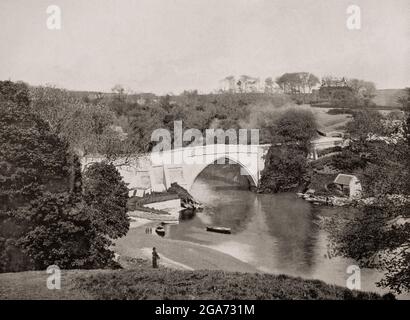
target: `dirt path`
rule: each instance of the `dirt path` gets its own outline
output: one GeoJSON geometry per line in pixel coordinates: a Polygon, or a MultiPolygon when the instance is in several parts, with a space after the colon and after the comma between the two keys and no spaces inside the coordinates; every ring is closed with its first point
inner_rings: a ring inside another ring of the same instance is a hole
{"type": "Polygon", "coordinates": [[[158,254],[166,259],[158,261],[165,266],[179,269],[202,270],[200,269],[246,272],[258,272],[256,268],[229,255],[213,249],[194,243],[184,241],[162,238],[154,234],[145,234],[144,228],[135,228],[130,230],[126,236],[116,241],[115,251],[121,255],[135,258],[140,257],[151,259],[151,253],[152,247],[156,247],[158,254]]]}

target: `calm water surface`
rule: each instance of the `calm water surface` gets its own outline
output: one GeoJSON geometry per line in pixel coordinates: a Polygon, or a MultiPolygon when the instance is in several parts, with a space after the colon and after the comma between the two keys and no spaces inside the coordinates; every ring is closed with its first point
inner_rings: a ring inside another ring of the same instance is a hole
{"type": "MultiPolygon", "coordinates": [[[[241,177],[232,179],[236,183],[228,183],[228,179],[221,179],[221,172],[217,177],[213,177],[213,173],[217,172],[218,168],[209,168],[207,172],[200,175],[190,191],[192,195],[204,204],[204,210],[193,215],[181,216],[180,224],[169,227],[166,237],[193,242],[211,247],[231,255],[256,267],[263,272],[287,274],[307,278],[321,279],[326,282],[344,286],[349,275],[346,270],[349,265],[356,264],[353,260],[338,258],[329,258],[327,254],[327,234],[317,225],[318,217],[337,214],[341,208],[318,207],[298,198],[294,193],[288,193],[272,195],[262,194],[256,194],[248,190],[241,177]],[[205,230],[207,225],[225,226],[232,228],[232,234],[228,235],[209,232],[205,230]]],[[[380,272],[370,269],[361,269],[361,284],[362,290],[369,290],[383,293],[388,291],[377,288],[375,284],[381,277],[380,272]]]]}

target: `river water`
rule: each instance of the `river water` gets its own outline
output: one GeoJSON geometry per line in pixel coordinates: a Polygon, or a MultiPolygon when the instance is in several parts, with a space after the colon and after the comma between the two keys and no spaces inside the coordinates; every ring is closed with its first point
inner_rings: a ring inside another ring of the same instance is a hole
{"type": "MultiPolygon", "coordinates": [[[[317,225],[319,216],[336,215],[343,208],[319,207],[298,198],[294,193],[271,194],[257,194],[249,191],[246,178],[237,174],[232,174],[232,166],[224,178],[220,172],[226,168],[210,166],[198,177],[190,191],[193,196],[204,204],[205,209],[192,215],[182,216],[179,224],[171,226],[166,237],[197,243],[207,246],[231,255],[254,266],[260,271],[277,274],[284,274],[306,278],[319,279],[329,283],[345,286],[350,274],[346,272],[349,265],[356,265],[355,261],[338,257],[329,258],[327,251],[327,233],[317,225]],[[207,225],[230,227],[233,232],[229,235],[205,231],[207,225]]],[[[381,278],[382,274],[376,270],[368,269],[360,269],[361,290],[383,293],[389,292],[376,286],[376,282],[381,278]]]]}

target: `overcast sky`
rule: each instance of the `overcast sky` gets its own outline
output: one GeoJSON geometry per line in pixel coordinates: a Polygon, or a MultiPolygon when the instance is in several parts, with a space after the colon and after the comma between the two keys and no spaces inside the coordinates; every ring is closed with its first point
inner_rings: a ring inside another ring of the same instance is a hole
{"type": "Polygon", "coordinates": [[[243,74],[264,78],[268,76],[276,77],[285,72],[308,71],[320,77],[327,75],[354,77],[375,81],[377,88],[401,88],[410,85],[410,0],[386,0],[382,1],[366,0],[197,0],[35,0],[0,0],[0,79],[22,80],[34,85],[50,83],[70,89],[109,91],[117,82],[137,92],[177,93],[185,89],[199,89],[202,93],[218,88],[219,80],[229,75],[239,76],[243,74]],[[362,30],[348,30],[346,26],[346,8],[351,4],[360,5],[362,16],[362,30]],[[60,6],[62,13],[62,30],[48,30],[46,24],[46,7],[53,4],[60,6]]]}

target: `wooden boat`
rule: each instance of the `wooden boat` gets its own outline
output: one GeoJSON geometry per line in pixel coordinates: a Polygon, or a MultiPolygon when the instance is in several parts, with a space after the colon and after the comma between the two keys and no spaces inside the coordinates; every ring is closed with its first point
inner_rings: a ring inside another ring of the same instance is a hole
{"type": "Polygon", "coordinates": [[[206,229],[207,231],[212,232],[227,234],[231,234],[231,229],[226,227],[207,226],[206,229]]]}
{"type": "Polygon", "coordinates": [[[157,226],[155,230],[158,235],[163,236],[165,235],[165,230],[163,226],[157,226]]]}

